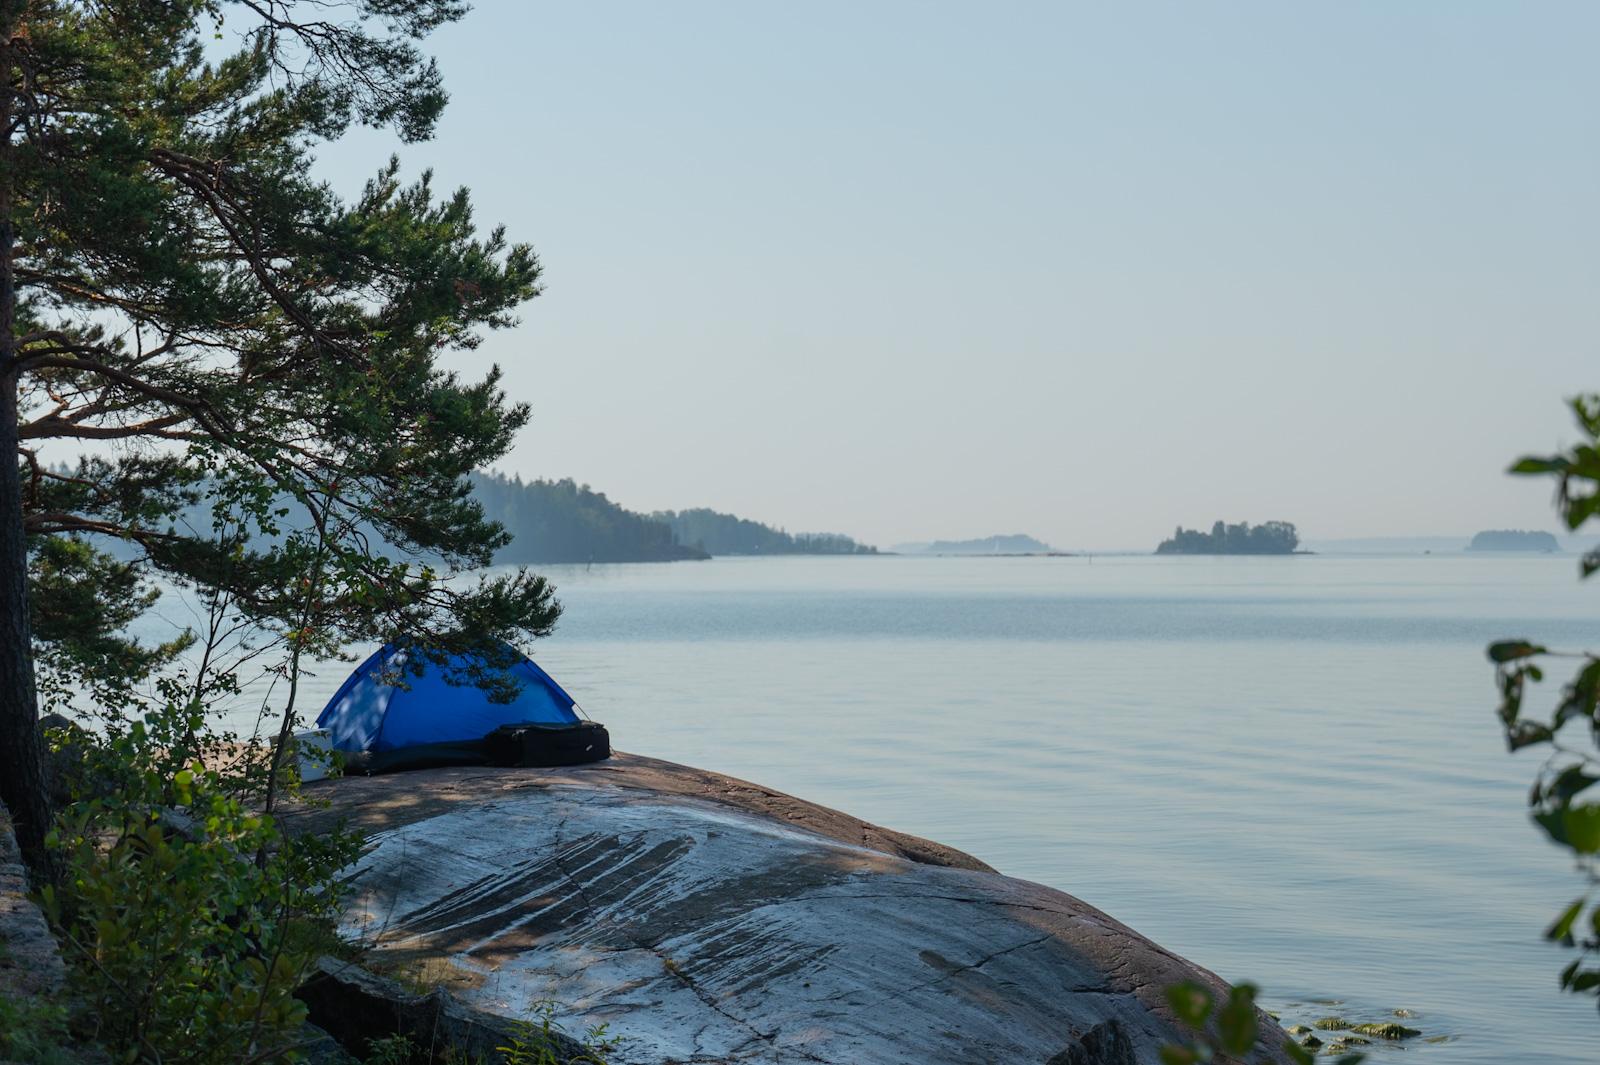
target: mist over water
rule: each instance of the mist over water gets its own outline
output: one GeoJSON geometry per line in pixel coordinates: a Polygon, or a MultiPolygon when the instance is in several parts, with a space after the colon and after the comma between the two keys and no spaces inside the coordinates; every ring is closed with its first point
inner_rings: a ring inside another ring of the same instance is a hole
{"type": "MultiPolygon", "coordinates": [[[[1002,871],[1070,892],[1229,980],[1254,980],[1288,1024],[1342,1009],[1359,1022],[1409,1008],[1425,1035],[1456,1038],[1406,1051],[1433,1062],[1592,1061],[1593,1007],[1555,989],[1564,953],[1540,941],[1543,928],[1581,886],[1569,863],[1526,819],[1525,797],[1538,755],[1508,756],[1492,711],[1496,700],[1484,644],[1519,635],[1570,648],[1600,647],[1600,588],[1579,585],[1574,557],[1318,556],[1267,558],[772,558],[551,569],[566,611],[556,635],[528,650],[593,716],[609,725],[618,748],[729,773],[971,852],[1002,871]]],[[[302,703],[314,714],[348,671],[332,663],[306,684],[302,703]]],[[[1542,709],[1563,677],[1528,702],[1542,709]]]]}

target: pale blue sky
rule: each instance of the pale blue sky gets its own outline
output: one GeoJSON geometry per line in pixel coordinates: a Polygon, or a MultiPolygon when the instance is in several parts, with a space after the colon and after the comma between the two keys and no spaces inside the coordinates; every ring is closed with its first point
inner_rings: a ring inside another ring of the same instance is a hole
{"type": "MultiPolygon", "coordinates": [[[[409,173],[432,165],[442,186],[470,185],[482,220],[534,244],[547,268],[548,292],[483,349],[538,415],[503,468],[526,476],[575,476],[635,510],[705,505],[797,529],[841,531],[878,543],[1024,531],[1065,548],[1150,548],[1179,522],[1294,520],[1307,538],[1472,532],[1485,527],[1553,527],[1547,486],[1503,477],[1509,459],[1572,438],[1561,397],[1600,384],[1600,6],[1588,3],[752,4],[553,4],[481,0],[466,21],[432,40],[454,98],[435,142],[398,149],[409,173]]],[[[321,151],[325,173],[350,190],[397,145],[363,132],[321,151]]]]}

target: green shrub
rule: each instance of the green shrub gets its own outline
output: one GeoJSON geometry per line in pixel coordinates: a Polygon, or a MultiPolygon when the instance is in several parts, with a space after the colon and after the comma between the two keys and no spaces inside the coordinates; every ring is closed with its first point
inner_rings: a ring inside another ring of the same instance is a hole
{"type": "Polygon", "coordinates": [[[182,716],[169,709],[151,715],[105,746],[103,765],[116,768],[117,785],[110,795],[79,802],[61,817],[48,842],[63,856],[67,874],[60,885],[43,889],[38,899],[63,942],[70,991],[84,1003],[88,1033],[120,1062],[168,1065],[256,1065],[293,1060],[306,1008],[292,997],[315,958],[303,929],[306,921],[325,921],[337,913],[340,897],[336,872],[356,856],[356,840],[341,830],[322,838],[283,835],[271,817],[255,815],[240,802],[238,782],[198,763],[172,771],[168,743],[182,716]]]}
{"type": "Polygon", "coordinates": [[[73,1061],[61,1047],[68,1039],[65,1009],[45,998],[24,998],[16,1002],[0,995],[0,1060],[17,1065],[69,1065],[73,1061]]]}
{"type": "Polygon", "coordinates": [[[621,1040],[607,1035],[607,1024],[588,1028],[580,1041],[582,1048],[580,1055],[568,1057],[559,1036],[563,1029],[554,1019],[554,1002],[545,999],[535,1005],[535,1020],[515,1022],[510,1046],[496,1048],[506,1054],[506,1065],[607,1065],[605,1055],[615,1048],[621,1040]]]}
{"type": "Polygon", "coordinates": [[[380,1039],[370,1039],[366,1041],[367,1053],[363,1060],[365,1065],[409,1065],[416,1048],[410,1038],[404,1035],[394,1035],[380,1039]]]}

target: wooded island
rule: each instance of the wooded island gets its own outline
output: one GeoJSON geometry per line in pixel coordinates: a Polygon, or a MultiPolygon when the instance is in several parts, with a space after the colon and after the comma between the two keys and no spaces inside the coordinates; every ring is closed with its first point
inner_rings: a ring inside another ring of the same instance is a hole
{"type": "Polygon", "coordinates": [[[1291,522],[1271,521],[1253,527],[1246,523],[1230,525],[1218,520],[1209,533],[1177,527],[1173,537],[1161,543],[1156,550],[1156,554],[1200,554],[1277,555],[1294,553],[1299,543],[1295,527],[1291,522]]]}
{"type": "Polygon", "coordinates": [[[1478,532],[1465,550],[1482,552],[1499,551],[1523,551],[1556,552],[1560,550],[1560,546],[1554,535],[1548,532],[1513,530],[1491,530],[1478,532]]]}

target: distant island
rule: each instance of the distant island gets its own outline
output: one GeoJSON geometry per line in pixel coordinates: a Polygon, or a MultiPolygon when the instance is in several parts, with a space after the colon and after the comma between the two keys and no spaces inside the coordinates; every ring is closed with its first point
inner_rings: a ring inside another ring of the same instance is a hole
{"type": "Polygon", "coordinates": [[[1016,534],[1012,535],[998,535],[985,538],[959,541],[940,541],[898,545],[896,549],[904,553],[917,553],[963,555],[1012,555],[1057,553],[1051,546],[1028,535],[1016,534]]]}
{"type": "Polygon", "coordinates": [[[841,555],[878,554],[876,547],[859,543],[849,536],[832,533],[790,533],[781,529],[706,508],[697,508],[679,511],[658,511],[651,515],[652,519],[669,527],[678,542],[702,549],[713,556],[748,555],[841,555]]]}
{"type": "Polygon", "coordinates": [[[1294,553],[1299,543],[1295,527],[1291,522],[1270,521],[1254,527],[1246,523],[1229,525],[1217,520],[1209,534],[1196,530],[1186,530],[1179,526],[1172,538],[1162,542],[1156,549],[1156,554],[1257,555],[1281,555],[1294,553]]]}
{"type": "Polygon", "coordinates": [[[1559,543],[1551,533],[1545,532],[1513,530],[1491,530],[1477,533],[1467,547],[1468,551],[1498,552],[1503,551],[1521,551],[1556,552],[1560,550],[1559,543]]]}

